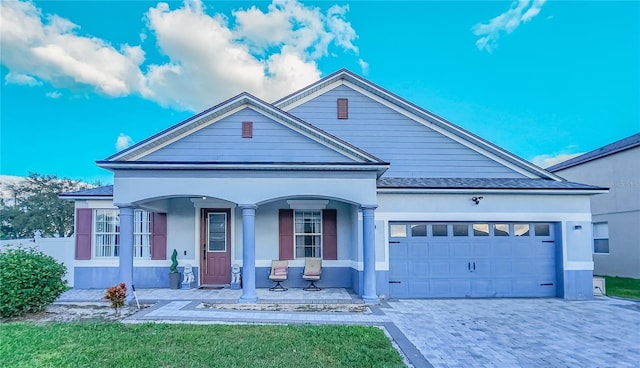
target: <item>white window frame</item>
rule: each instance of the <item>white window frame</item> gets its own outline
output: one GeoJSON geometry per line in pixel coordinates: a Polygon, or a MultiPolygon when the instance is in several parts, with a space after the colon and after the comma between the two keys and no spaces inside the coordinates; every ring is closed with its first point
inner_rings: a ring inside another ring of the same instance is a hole
{"type": "Polygon", "coordinates": [[[294,251],[295,259],[302,259],[307,258],[305,250],[307,248],[312,248],[312,254],[310,257],[322,258],[323,239],[322,230],[323,225],[322,218],[322,210],[294,210],[294,214],[293,218],[294,224],[294,251]],[[309,218],[314,221],[317,220],[317,230],[320,232],[314,232],[310,233],[304,232],[304,227],[302,232],[297,232],[298,217],[302,216],[302,225],[304,222],[305,218],[309,218]],[[303,240],[303,244],[298,244],[299,237],[305,238],[306,237],[317,237],[320,239],[319,244],[305,245],[303,240]],[[302,251],[302,256],[297,255],[300,248],[302,251]],[[317,213],[317,218],[314,217],[317,213]]]}
{"type": "Polygon", "coordinates": [[[608,222],[604,221],[605,222],[598,222],[592,223],[593,239],[593,250],[594,254],[610,254],[609,230],[608,222]],[[607,248],[608,252],[596,252],[596,248],[595,246],[596,240],[607,240],[607,248]],[[599,227],[603,230],[598,231],[599,227]]]}
{"type": "Polygon", "coordinates": [[[120,224],[119,217],[119,210],[115,209],[93,209],[93,227],[94,231],[93,238],[94,246],[93,246],[95,258],[114,258],[119,256],[119,228],[120,224]],[[104,222],[103,231],[99,231],[99,222],[104,222]],[[99,221],[100,216],[110,219],[108,221],[99,221]],[[112,227],[112,229],[107,229],[108,227],[112,227]]]}
{"type": "Polygon", "coordinates": [[[144,210],[136,209],[134,212],[134,258],[143,259],[151,259],[151,247],[152,225],[152,213],[144,210]]]}
{"type": "MultiPolygon", "coordinates": [[[[94,258],[118,258],[120,250],[120,230],[119,209],[94,209],[92,219],[93,237],[92,235],[94,258]],[[109,223],[114,231],[98,231],[98,218],[100,214],[111,217],[109,223]],[[105,244],[105,239],[109,239],[108,244],[105,244]]],[[[151,247],[152,223],[151,212],[137,209],[134,212],[134,258],[141,259],[151,259],[151,247]]]]}

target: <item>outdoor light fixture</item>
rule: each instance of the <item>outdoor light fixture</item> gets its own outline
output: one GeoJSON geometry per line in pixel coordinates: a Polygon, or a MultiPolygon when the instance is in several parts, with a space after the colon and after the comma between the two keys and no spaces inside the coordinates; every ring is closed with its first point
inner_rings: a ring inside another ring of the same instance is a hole
{"type": "Polygon", "coordinates": [[[482,196],[478,196],[478,197],[475,196],[470,199],[473,201],[477,206],[483,198],[482,196]]]}

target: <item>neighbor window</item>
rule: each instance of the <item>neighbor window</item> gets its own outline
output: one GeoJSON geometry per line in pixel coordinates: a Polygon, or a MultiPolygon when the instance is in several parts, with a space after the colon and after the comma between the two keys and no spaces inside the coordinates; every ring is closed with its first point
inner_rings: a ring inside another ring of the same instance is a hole
{"type": "Polygon", "coordinates": [[[322,218],[321,211],[295,211],[294,218],[295,227],[294,230],[295,240],[296,258],[313,257],[321,257],[322,235],[322,218]]]}
{"type": "Polygon", "coordinates": [[[600,223],[594,223],[593,226],[594,248],[594,253],[605,254],[609,253],[609,237],[608,222],[602,222],[600,223]]]}
{"type": "MultiPolygon", "coordinates": [[[[119,257],[120,231],[119,210],[115,209],[96,209],[94,212],[94,233],[95,257],[119,257]]],[[[143,210],[134,210],[134,257],[139,258],[151,258],[151,213],[143,210]]]]}

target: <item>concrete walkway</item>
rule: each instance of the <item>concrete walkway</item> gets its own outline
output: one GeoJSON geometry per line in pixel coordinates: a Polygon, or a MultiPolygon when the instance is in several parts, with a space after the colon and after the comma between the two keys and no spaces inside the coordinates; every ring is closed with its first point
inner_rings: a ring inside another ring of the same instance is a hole
{"type": "MultiPolygon", "coordinates": [[[[232,290],[182,290],[149,289],[138,291],[138,297],[144,301],[156,301],[154,305],[125,319],[125,323],[159,322],[208,324],[231,323],[260,323],[363,324],[383,327],[412,365],[416,367],[619,367],[636,367],[640,357],[640,303],[603,297],[587,301],[568,301],[560,299],[469,299],[425,300],[392,300],[368,307],[366,312],[306,312],[220,309],[204,308],[202,303],[235,303],[241,294],[232,290]]],[[[320,292],[305,292],[297,288],[281,293],[258,289],[258,304],[321,303],[324,297],[333,303],[362,304],[362,299],[343,289],[325,289],[320,292]]],[[[105,291],[72,290],[64,294],[60,301],[98,301],[105,291]]]]}

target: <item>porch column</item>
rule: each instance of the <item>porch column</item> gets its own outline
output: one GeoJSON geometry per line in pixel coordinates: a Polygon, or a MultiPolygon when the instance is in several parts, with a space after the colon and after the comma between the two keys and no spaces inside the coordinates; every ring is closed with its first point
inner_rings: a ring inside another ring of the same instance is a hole
{"type": "Polygon", "coordinates": [[[242,211],[243,254],[242,283],[242,294],[239,300],[240,303],[255,303],[257,300],[255,284],[255,213],[257,206],[250,204],[248,205],[239,205],[242,211]]]}
{"type": "Polygon", "coordinates": [[[133,252],[134,236],[134,209],[132,206],[124,205],[119,205],[119,237],[120,241],[119,248],[119,274],[120,282],[124,282],[128,290],[126,301],[129,302],[133,300],[133,293],[132,289],[133,279],[133,260],[134,256],[133,252]]]}
{"type": "Polygon", "coordinates": [[[363,294],[362,296],[365,303],[372,303],[376,304],[380,302],[376,291],[376,280],[375,263],[376,259],[375,252],[375,210],[378,205],[364,205],[361,207],[363,218],[363,255],[364,271],[363,294]]]}

